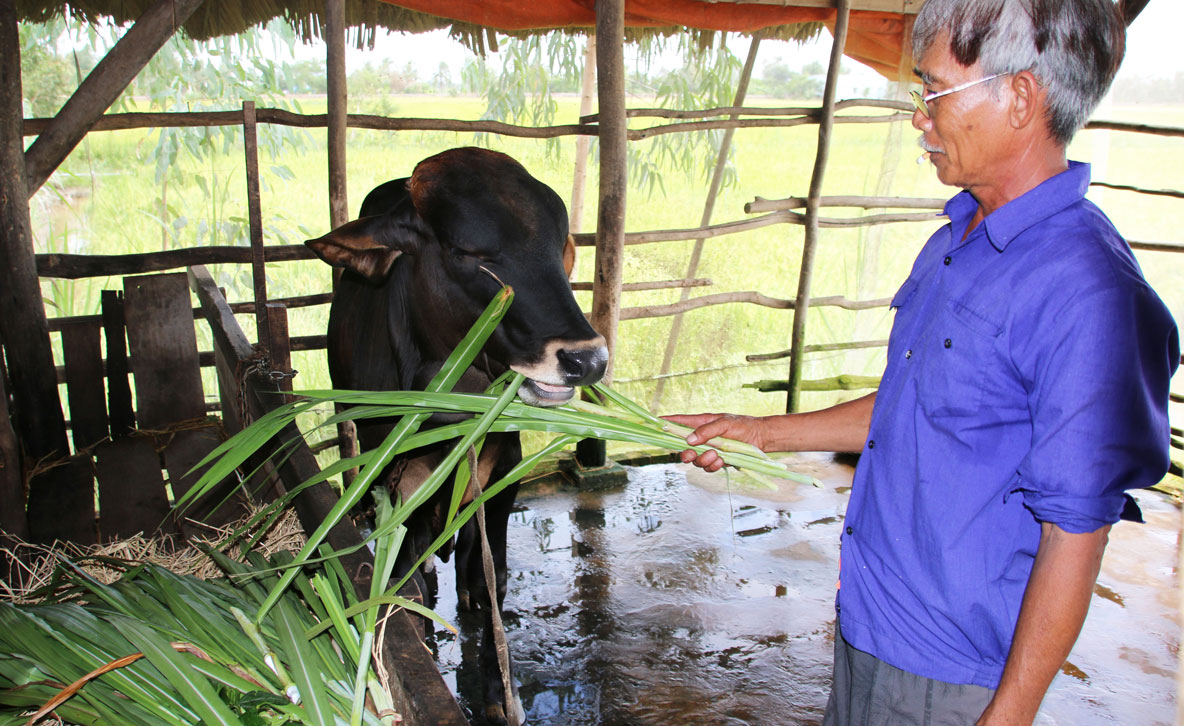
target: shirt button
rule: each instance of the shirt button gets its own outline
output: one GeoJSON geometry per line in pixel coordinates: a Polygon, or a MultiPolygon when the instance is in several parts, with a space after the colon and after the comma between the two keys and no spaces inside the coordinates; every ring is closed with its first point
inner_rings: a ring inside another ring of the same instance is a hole
{"type": "Polygon", "coordinates": [[[952,261],[952,257],[950,256],[946,256],[943,261],[944,265],[948,266],[950,265],[952,261]]]}
{"type": "Polygon", "coordinates": [[[946,338],[943,343],[944,347],[948,349],[952,347],[952,341],[950,338],[946,338]]]}
{"type": "Polygon", "coordinates": [[[845,531],[847,535],[853,535],[853,531],[854,531],[852,526],[847,526],[845,531]]]}
{"type": "Polygon", "coordinates": [[[912,351],[913,350],[909,349],[905,351],[905,357],[906,359],[910,359],[912,355],[912,351]]]}
{"type": "Polygon", "coordinates": [[[875,448],[875,441],[873,440],[869,440],[867,446],[870,450],[875,448]]]}

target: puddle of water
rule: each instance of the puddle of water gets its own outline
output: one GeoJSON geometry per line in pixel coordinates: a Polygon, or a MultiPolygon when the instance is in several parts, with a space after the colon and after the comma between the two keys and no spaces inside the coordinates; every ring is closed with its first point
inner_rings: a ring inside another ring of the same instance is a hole
{"type": "MultiPolygon", "coordinates": [[[[852,469],[823,457],[801,456],[793,463],[825,482],[822,489],[786,483],[780,491],[726,491],[721,478],[674,464],[631,469],[628,485],[617,491],[523,494],[510,526],[507,630],[524,707],[532,724],[820,724],[830,684],[834,592],[839,537],[852,469]]],[[[1114,529],[1086,628],[1062,675],[1055,680],[1037,724],[1173,724],[1179,628],[1175,567],[1180,513],[1157,494],[1138,494],[1148,525],[1120,524],[1114,529]]],[[[469,637],[441,634],[439,664],[467,711],[479,712],[470,699],[480,692],[467,668],[459,665],[462,653],[476,648],[469,637]]],[[[456,622],[451,567],[440,567],[441,614],[456,622]]]]}

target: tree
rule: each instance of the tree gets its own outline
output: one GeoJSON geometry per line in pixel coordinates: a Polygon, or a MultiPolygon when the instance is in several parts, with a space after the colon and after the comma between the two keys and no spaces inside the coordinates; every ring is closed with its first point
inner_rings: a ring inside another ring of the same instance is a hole
{"type": "Polygon", "coordinates": [[[819,99],[822,95],[825,78],[825,70],[818,61],[807,64],[799,71],[791,68],[783,61],[777,61],[765,66],[762,73],[762,83],[759,84],[761,92],[780,98],[809,99],[819,99]]]}

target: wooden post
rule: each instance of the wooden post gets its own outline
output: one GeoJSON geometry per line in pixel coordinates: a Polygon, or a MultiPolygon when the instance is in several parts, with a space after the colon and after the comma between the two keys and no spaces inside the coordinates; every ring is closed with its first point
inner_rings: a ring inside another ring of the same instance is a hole
{"type": "Polygon", "coordinates": [[[244,101],[243,106],[244,146],[247,189],[249,235],[252,254],[252,271],[257,342],[263,345],[269,345],[271,338],[267,305],[268,299],[263,240],[257,136],[257,121],[254,101],[244,101]]]}
{"type": "Polygon", "coordinates": [[[59,397],[54,362],[34,254],[23,143],[23,119],[18,26],[15,7],[11,0],[0,0],[0,276],[0,338],[4,343],[13,400],[14,431],[30,462],[68,456],[65,422],[59,397]]]}
{"type": "Polygon", "coordinates": [[[795,301],[791,340],[791,355],[786,410],[791,413],[800,410],[800,382],[802,377],[806,323],[809,310],[809,296],[815,255],[819,234],[819,212],[822,184],[828,159],[830,139],[834,124],[834,107],[837,85],[847,32],[850,9],[850,0],[838,0],[834,36],[820,117],[816,157],[806,207],[806,219],[802,258],[795,301]]]}
{"type": "Polygon", "coordinates": [[[347,196],[346,151],[347,117],[347,88],[345,64],[345,13],[344,0],[326,0],[324,37],[327,45],[328,145],[330,216],[331,227],[336,228],[349,220],[347,196]]]}
{"type": "MultiPolygon", "coordinates": [[[[63,106],[48,128],[34,141],[25,155],[27,166],[27,196],[31,197],[75,148],[98,118],[105,112],[181,24],[186,21],[203,0],[156,0],[97,65],[63,106]]],[[[14,98],[18,112],[17,121],[23,116],[19,112],[20,95],[14,98]]],[[[5,47],[16,47],[5,41],[5,47]]]]}
{"type": "MultiPolygon", "coordinates": [[[[8,412],[7,376],[2,355],[0,358],[0,547],[7,547],[14,544],[7,538],[28,539],[27,520],[25,514],[25,496],[18,441],[8,412]]],[[[12,582],[9,566],[13,564],[0,557],[0,576],[12,582]]]]}
{"type": "MultiPolygon", "coordinates": [[[[593,297],[590,321],[594,329],[604,336],[610,354],[605,380],[610,382],[620,317],[620,299],[623,274],[624,233],[627,175],[627,137],[623,49],[624,27],[624,0],[596,0],[596,42],[600,159],[600,182],[593,297]]],[[[604,466],[607,460],[605,444],[602,440],[588,439],[577,444],[577,459],[583,467],[604,466]]]]}
{"type": "MultiPolygon", "coordinates": [[[[727,128],[724,133],[699,227],[705,227],[710,224],[719,190],[721,186],[727,158],[734,134],[735,128],[727,128]]],[[[680,336],[683,313],[678,313],[673,318],[666,348],[664,354],[651,404],[651,410],[658,411],[666,382],[665,375],[669,372],[680,336]]],[[[747,58],[738,83],[733,105],[738,108],[743,106],[761,39],[761,32],[753,34],[747,58]]],[[[690,280],[696,276],[706,238],[697,238],[694,243],[684,280],[690,280]]],[[[689,300],[691,287],[683,287],[680,294],[680,302],[689,300]]],[[[739,118],[739,114],[732,114],[730,118],[735,119],[739,118]]]]}
{"type": "MultiPolygon", "coordinates": [[[[587,177],[587,164],[591,140],[589,136],[581,134],[576,137],[576,153],[573,177],[573,185],[569,215],[569,228],[572,233],[582,231],[583,221],[583,214],[587,177]]],[[[580,108],[579,113],[581,118],[591,113],[596,71],[596,36],[590,33],[586,42],[584,65],[582,74],[580,108]]]]}
{"type": "MultiPolygon", "coordinates": [[[[289,392],[293,390],[293,383],[291,375],[291,344],[286,306],[282,303],[267,303],[266,312],[270,334],[268,341],[268,349],[272,370],[283,375],[277,379],[277,388],[289,392]]],[[[285,401],[290,401],[292,397],[285,397],[285,401]]]]}
{"type": "MultiPolygon", "coordinates": [[[[324,35],[327,47],[327,84],[328,106],[327,116],[329,197],[330,205],[330,227],[336,228],[349,221],[346,160],[347,110],[348,95],[345,62],[345,19],[344,0],[326,0],[324,35]]],[[[339,455],[343,458],[352,458],[358,454],[356,428],[352,420],[337,424],[339,455]]],[[[343,484],[347,487],[356,474],[356,470],[343,472],[343,484]]],[[[334,290],[340,277],[340,270],[333,270],[334,290]]]]}

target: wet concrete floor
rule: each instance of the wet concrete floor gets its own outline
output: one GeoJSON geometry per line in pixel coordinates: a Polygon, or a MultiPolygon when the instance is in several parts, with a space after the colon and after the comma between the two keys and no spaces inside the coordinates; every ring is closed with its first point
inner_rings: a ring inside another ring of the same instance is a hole
{"type": "MultiPolygon", "coordinates": [[[[507,631],[521,697],[531,725],[706,724],[820,724],[829,688],[838,545],[852,469],[823,455],[798,455],[786,462],[823,482],[821,489],[785,481],[777,491],[759,490],[678,464],[630,468],[628,485],[600,492],[526,487],[510,525],[510,585],[506,605],[507,631]]],[[[1174,724],[1180,623],[1177,557],[1180,511],[1164,497],[1154,492],[1139,492],[1147,525],[1122,523],[1114,527],[1085,631],[1048,695],[1037,724],[1062,726],[1096,724],[1174,724]]],[[[472,711],[479,693],[460,656],[473,645],[462,629],[461,638],[438,632],[440,665],[463,706],[472,711]]],[[[450,566],[441,571],[439,613],[454,623],[456,616],[450,566]]]]}

